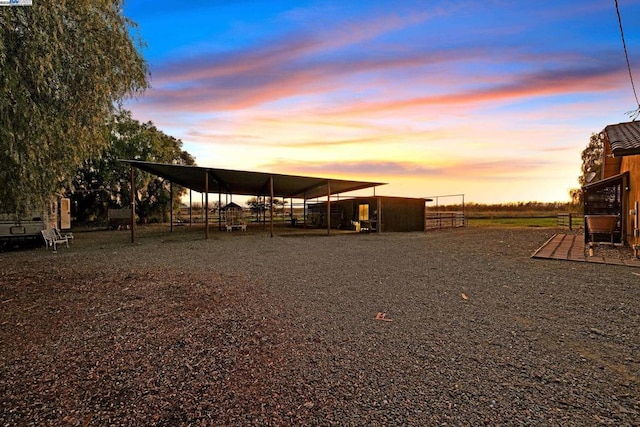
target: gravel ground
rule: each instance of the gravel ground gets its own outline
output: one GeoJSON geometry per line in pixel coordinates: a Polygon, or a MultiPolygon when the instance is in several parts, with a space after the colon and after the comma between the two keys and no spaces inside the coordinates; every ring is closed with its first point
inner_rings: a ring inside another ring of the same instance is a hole
{"type": "Polygon", "coordinates": [[[334,425],[338,426],[537,425],[640,425],[640,273],[634,268],[528,258],[557,230],[536,228],[472,228],[425,233],[353,234],[284,234],[271,238],[263,233],[215,233],[207,240],[185,228],[171,235],[143,228],[136,244],[128,243],[128,232],[78,232],[72,247],[55,253],[41,249],[0,254],[0,425],[61,425],[80,426],[129,425],[334,425]],[[383,312],[387,321],[375,317],[383,312]]]}

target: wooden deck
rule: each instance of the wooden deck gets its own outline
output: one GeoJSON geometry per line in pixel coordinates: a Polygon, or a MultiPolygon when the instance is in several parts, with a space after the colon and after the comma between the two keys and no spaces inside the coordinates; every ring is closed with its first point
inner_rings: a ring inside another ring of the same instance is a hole
{"type": "Polygon", "coordinates": [[[555,234],[542,246],[533,253],[532,258],[553,259],[596,263],[640,267],[640,260],[631,258],[617,257],[609,253],[605,256],[589,256],[585,249],[584,236],[580,235],[555,234]]]}

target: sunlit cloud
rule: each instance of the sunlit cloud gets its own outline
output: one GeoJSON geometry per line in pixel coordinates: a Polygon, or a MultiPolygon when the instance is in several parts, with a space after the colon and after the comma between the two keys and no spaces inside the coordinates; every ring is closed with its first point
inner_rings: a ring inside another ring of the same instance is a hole
{"type": "Polygon", "coordinates": [[[515,161],[511,159],[481,160],[459,160],[446,164],[435,164],[431,165],[405,161],[381,161],[377,160],[349,161],[337,163],[319,162],[293,162],[280,159],[270,163],[266,163],[259,165],[266,170],[283,170],[293,174],[324,175],[328,174],[346,177],[378,177],[387,178],[402,177],[425,178],[433,177],[446,178],[470,178],[486,180],[522,177],[527,174],[533,169],[539,169],[549,166],[550,162],[542,160],[521,159],[515,161]]]}
{"type": "Polygon", "coordinates": [[[609,65],[592,68],[581,68],[547,71],[521,76],[510,82],[493,86],[470,89],[462,92],[378,102],[363,103],[334,111],[334,113],[352,114],[356,113],[360,114],[378,112],[393,111],[443,105],[447,106],[458,105],[466,105],[480,103],[493,103],[510,99],[520,99],[526,97],[551,96],[590,91],[607,91],[616,87],[622,73],[620,68],[612,69],[609,65]]]}
{"type": "MultiPolygon", "coordinates": [[[[433,55],[426,55],[409,58],[346,59],[319,61],[302,64],[280,63],[264,68],[252,64],[241,72],[233,71],[250,65],[226,67],[223,60],[217,65],[191,63],[183,65],[183,72],[172,77],[172,81],[165,83],[163,79],[166,72],[161,71],[154,85],[140,105],[155,109],[199,113],[245,109],[294,98],[307,109],[318,109],[326,114],[363,114],[439,106],[452,107],[498,102],[529,97],[554,96],[575,93],[614,90],[624,76],[623,66],[603,60],[599,65],[580,61],[576,64],[536,71],[507,75],[475,75],[471,81],[469,76],[450,75],[441,79],[438,73],[438,94],[417,95],[406,88],[392,93],[377,88],[384,87],[384,81],[379,72],[433,66],[434,62],[458,63],[463,56],[468,61],[472,58],[465,52],[439,52],[433,55]],[[338,103],[328,104],[332,96],[338,103]],[[347,96],[343,93],[347,90],[353,94],[347,96]],[[193,79],[192,74],[203,77],[193,79]],[[354,81],[356,77],[363,80],[354,81]]],[[[428,86],[420,76],[405,79],[423,87],[428,86]]],[[[394,87],[399,83],[392,81],[389,86],[394,87]]]]}

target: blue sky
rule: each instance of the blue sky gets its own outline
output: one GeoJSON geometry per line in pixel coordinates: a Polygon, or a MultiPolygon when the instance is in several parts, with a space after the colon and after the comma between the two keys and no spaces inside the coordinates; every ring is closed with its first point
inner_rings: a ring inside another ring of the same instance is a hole
{"type": "MultiPolygon", "coordinates": [[[[124,13],[138,24],[151,74],[151,89],[126,105],[140,121],[153,121],[161,130],[182,140],[185,148],[203,166],[388,182],[377,194],[415,197],[464,193],[468,201],[486,203],[529,201],[566,201],[580,174],[580,155],[592,132],[599,132],[607,125],[631,120],[625,113],[637,107],[630,84],[613,0],[526,1],[194,1],[184,2],[129,0],[124,13]]],[[[619,0],[627,47],[638,90],[640,83],[640,0],[619,0]]]]}

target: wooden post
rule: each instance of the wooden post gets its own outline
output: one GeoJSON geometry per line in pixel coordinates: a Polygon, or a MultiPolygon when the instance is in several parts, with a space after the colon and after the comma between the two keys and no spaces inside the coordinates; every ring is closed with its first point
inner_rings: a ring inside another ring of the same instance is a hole
{"type": "Polygon", "coordinates": [[[192,226],[192,191],[190,188],[189,193],[190,194],[189,201],[189,225],[192,226]]]}
{"type": "Polygon", "coordinates": [[[134,168],[132,164],[130,167],[130,175],[131,197],[131,243],[135,243],[135,195],[136,191],[135,191],[134,168]]]}
{"type": "Polygon", "coordinates": [[[462,194],[462,200],[463,218],[463,227],[466,227],[467,224],[466,221],[465,207],[464,194],[462,194]]]}
{"type": "Polygon", "coordinates": [[[381,233],[382,231],[382,204],[381,197],[377,197],[377,230],[376,228],[377,233],[381,233]]]}
{"type": "Polygon", "coordinates": [[[208,206],[208,196],[209,190],[208,175],[208,171],[206,171],[205,174],[205,207],[204,205],[205,213],[205,239],[209,239],[208,215],[209,211],[208,206]]]}
{"type": "Polygon", "coordinates": [[[330,221],[331,204],[330,200],[331,192],[330,181],[327,181],[327,235],[330,235],[331,219],[330,221]]]}
{"type": "Polygon", "coordinates": [[[173,182],[170,182],[170,228],[170,232],[173,232],[173,182]]]}
{"type": "Polygon", "coordinates": [[[270,176],[270,237],[273,237],[274,224],[273,217],[273,209],[274,191],[274,187],[273,176],[270,176]]]}
{"type": "Polygon", "coordinates": [[[221,220],[222,220],[221,215],[221,194],[219,191],[218,210],[218,230],[221,231],[222,231],[222,227],[221,220]]]}

